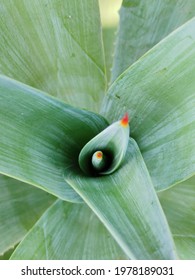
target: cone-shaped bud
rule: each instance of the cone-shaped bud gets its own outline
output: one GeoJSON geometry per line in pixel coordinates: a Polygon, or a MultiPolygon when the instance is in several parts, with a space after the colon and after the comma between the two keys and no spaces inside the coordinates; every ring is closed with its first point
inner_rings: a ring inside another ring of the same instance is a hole
{"type": "Polygon", "coordinates": [[[107,163],[106,156],[100,151],[98,151],[94,153],[92,157],[92,164],[95,169],[96,170],[100,172],[100,171],[104,170],[104,169],[106,165],[106,161],[107,163]]]}
{"type": "Polygon", "coordinates": [[[79,155],[79,164],[82,171],[89,175],[104,175],[109,174],[115,171],[119,167],[123,160],[125,156],[127,148],[129,137],[130,132],[128,120],[128,114],[124,114],[126,115],[120,120],[112,124],[92,139],[84,146],[79,155]]]}

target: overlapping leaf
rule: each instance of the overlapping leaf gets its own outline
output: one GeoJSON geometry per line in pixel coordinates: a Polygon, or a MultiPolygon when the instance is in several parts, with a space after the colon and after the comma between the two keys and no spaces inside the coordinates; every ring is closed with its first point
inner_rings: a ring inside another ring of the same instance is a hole
{"type": "Polygon", "coordinates": [[[0,5],[0,73],[37,88],[49,93],[62,99],[66,102],[75,106],[92,110],[97,112],[105,90],[105,74],[102,43],[101,38],[101,30],[100,19],[97,0],[90,1],[86,0],[79,1],[75,0],[19,0],[1,0],[0,5]]]}
{"type": "Polygon", "coordinates": [[[188,20],[195,16],[195,2],[191,0],[181,1],[183,0],[170,0],[172,1],[164,0],[149,0],[145,1],[139,0],[123,0],[120,12],[120,21],[115,53],[114,60],[114,66],[112,70],[112,81],[113,81],[134,62],[138,59],[162,39],[178,27],[183,24],[188,20]]]}
{"type": "Polygon", "coordinates": [[[0,77],[0,128],[1,132],[0,137],[0,172],[7,175],[39,187],[65,200],[76,201],[80,200],[79,196],[72,189],[64,180],[64,174],[67,168],[71,166],[76,169],[78,165],[78,156],[81,149],[89,140],[106,127],[106,123],[103,118],[93,113],[76,109],[58,101],[32,88],[4,77],[0,77]]]}
{"type": "Polygon", "coordinates": [[[55,200],[55,198],[47,193],[40,190],[31,186],[5,176],[0,175],[0,235],[0,255],[12,248],[20,241],[37,220],[42,214],[55,200]]]}
{"type": "Polygon", "coordinates": [[[160,201],[169,223],[174,239],[178,253],[179,257],[182,259],[195,259],[195,176],[186,181],[165,191],[159,193],[160,201]]]}
{"type": "MultiPolygon", "coordinates": [[[[47,96],[36,90],[3,77],[0,77],[0,172],[37,186],[63,199],[76,202],[81,201],[80,195],[107,228],[129,258],[146,259],[173,259],[177,257],[174,251],[174,246],[165,217],[153,188],[148,172],[135,142],[131,140],[124,165],[111,176],[87,177],[78,168],[78,155],[84,144],[108,125],[104,119],[92,113],[75,109],[47,96]]],[[[0,4],[1,43],[0,72],[49,92],[76,106],[87,108],[96,111],[98,109],[105,86],[105,78],[100,38],[101,34],[96,1],[51,1],[25,1],[3,0],[0,4]]],[[[155,185],[157,189],[165,188],[192,175],[195,170],[195,164],[193,140],[195,133],[193,108],[195,104],[194,100],[195,48],[195,19],[159,44],[122,75],[112,86],[101,113],[111,121],[118,120],[120,113],[126,111],[130,112],[132,132],[141,149],[155,185]]],[[[85,205],[57,201],[36,224],[16,250],[12,259],[85,259],[126,258],[99,221],[85,205]]],[[[186,207],[180,216],[172,215],[179,207],[174,200],[174,195],[169,190],[161,194],[161,200],[174,235],[180,257],[185,258],[193,256],[190,246],[194,246],[193,222],[185,223],[187,230],[183,232],[186,238],[183,237],[177,223],[183,221],[185,217],[192,217],[193,204],[188,212],[186,207]],[[167,194],[171,197],[168,203],[167,194]]],[[[156,37],[163,36],[173,28],[175,23],[179,24],[182,17],[176,21],[175,11],[166,30],[156,37]]],[[[193,203],[189,198],[194,192],[191,187],[188,194],[182,191],[178,196],[186,194],[187,201],[193,203]]],[[[124,1],[123,5],[140,3],[140,1],[124,1]]],[[[190,16],[187,7],[183,18],[190,16]]],[[[176,6],[179,12],[181,0],[176,6]]]]}
{"type": "Polygon", "coordinates": [[[152,184],[146,168],[138,148],[134,140],[131,139],[129,145],[125,161],[121,167],[110,176],[88,177],[70,170],[70,177],[68,180],[69,183],[79,194],[104,224],[129,258],[134,259],[171,259],[176,258],[174,247],[167,223],[152,184]]]}
{"type": "Polygon", "coordinates": [[[126,257],[117,244],[113,239],[99,220],[87,206],[83,204],[72,204],[58,200],[55,204],[48,209],[17,248],[12,257],[12,259],[69,259],[73,260],[84,259],[125,259],[126,257]]]}
{"type": "Polygon", "coordinates": [[[157,190],[163,189],[189,177],[195,172],[195,147],[194,143],[195,133],[195,116],[194,112],[195,104],[195,95],[194,91],[195,87],[195,19],[192,19],[165,39],[152,49],[126,71],[112,84],[107,95],[101,112],[111,121],[118,119],[121,111],[127,111],[131,119],[131,131],[141,150],[155,186],[157,190]]]}

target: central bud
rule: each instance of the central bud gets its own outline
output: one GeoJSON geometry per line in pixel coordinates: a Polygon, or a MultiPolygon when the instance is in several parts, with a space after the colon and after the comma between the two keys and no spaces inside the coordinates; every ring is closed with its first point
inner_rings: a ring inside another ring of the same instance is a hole
{"type": "Polygon", "coordinates": [[[126,115],[120,120],[112,124],[92,139],[84,146],[79,155],[79,166],[83,172],[89,175],[104,175],[109,174],[115,171],[121,164],[126,154],[128,143],[130,131],[129,125],[128,114],[124,114],[126,115]]]}
{"type": "Polygon", "coordinates": [[[98,151],[94,153],[92,157],[92,163],[93,167],[95,170],[101,172],[99,171],[103,171],[106,165],[106,158],[102,152],[103,151],[98,151]]]}

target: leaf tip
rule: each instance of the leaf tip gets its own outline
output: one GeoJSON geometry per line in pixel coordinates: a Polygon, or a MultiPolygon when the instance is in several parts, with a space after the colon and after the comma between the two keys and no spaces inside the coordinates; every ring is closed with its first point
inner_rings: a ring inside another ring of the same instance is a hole
{"type": "Polygon", "coordinates": [[[101,151],[97,151],[99,152],[96,152],[96,156],[99,160],[100,159],[103,157],[103,153],[101,151]]]}
{"type": "Polygon", "coordinates": [[[128,112],[127,114],[126,112],[125,115],[123,117],[120,121],[120,123],[123,127],[127,127],[129,122],[128,112]]]}

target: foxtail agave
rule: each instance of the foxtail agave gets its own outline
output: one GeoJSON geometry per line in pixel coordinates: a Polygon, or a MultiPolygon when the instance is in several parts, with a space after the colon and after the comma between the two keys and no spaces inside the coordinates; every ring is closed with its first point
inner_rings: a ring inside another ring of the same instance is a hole
{"type": "MultiPolygon", "coordinates": [[[[23,259],[195,259],[195,188],[194,184],[195,158],[194,138],[195,134],[194,110],[195,104],[195,17],[195,2],[191,0],[155,1],[123,0],[120,10],[120,22],[117,34],[114,29],[103,26],[103,41],[100,20],[98,0],[77,0],[0,0],[0,170],[1,174],[0,181],[1,192],[0,201],[0,252],[2,258],[23,259]],[[111,73],[109,69],[112,59],[113,42],[116,38],[116,42],[111,73]]],[[[101,1],[103,6],[108,1],[101,1]]]]}

